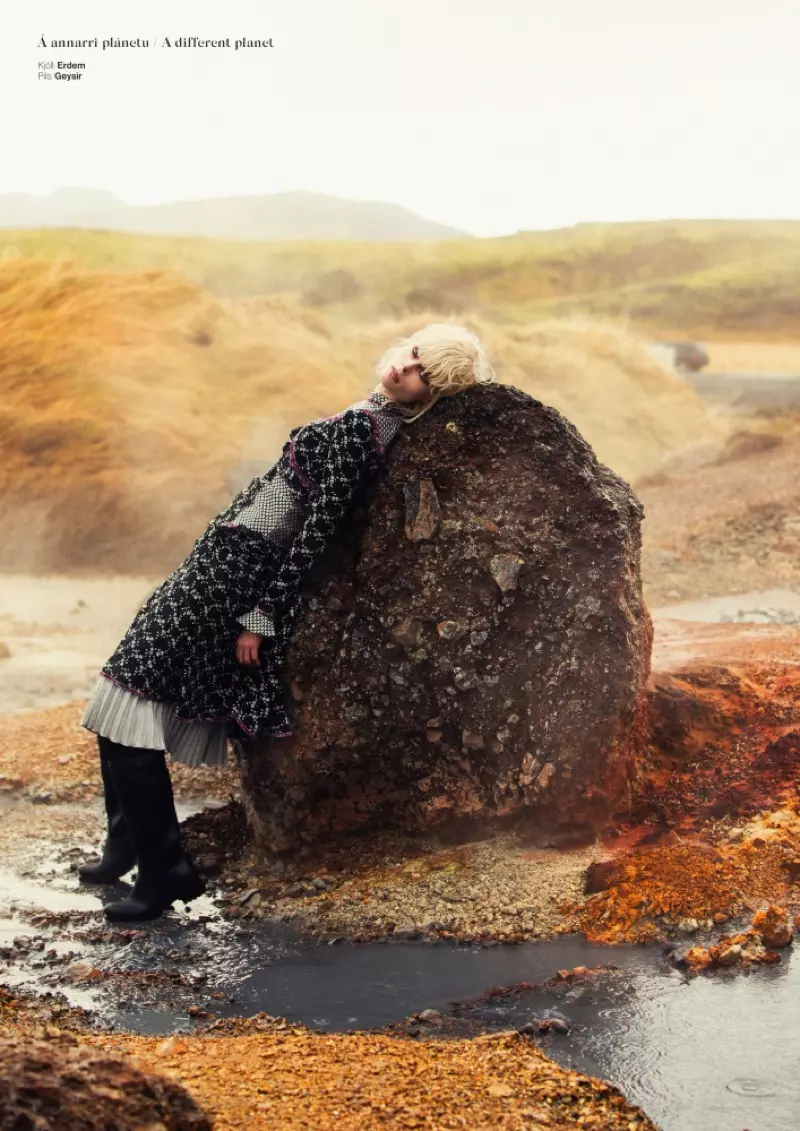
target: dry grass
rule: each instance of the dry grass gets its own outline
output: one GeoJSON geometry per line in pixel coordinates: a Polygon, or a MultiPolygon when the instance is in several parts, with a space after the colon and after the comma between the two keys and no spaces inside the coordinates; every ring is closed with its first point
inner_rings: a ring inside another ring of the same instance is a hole
{"type": "Polygon", "coordinates": [[[279,241],[269,242],[160,237],[115,232],[53,229],[0,232],[0,257],[38,257],[53,261],[70,258],[92,270],[132,272],[169,269],[218,296],[234,298],[281,293],[300,303],[321,304],[351,322],[432,310],[439,315],[473,313],[504,323],[527,324],[533,319],[580,314],[619,318],[652,337],[759,338],[799,339],[797,294],[800,283],[800,221],[678,221],[584,224],[549,232],[529,232],[501,238],[411,242],[279,241]]]}
{"type": "Polygon", "coordinates": [[[497,349],[505,362],[505,379],[561,410],[591,442],[599,458],[635,484],[658,464],[665,455],[693,442],[727,434],[727,417],[713,413],[684,380],[666,371],[645,351],[644,340],[611,321],[576,316],[536,323],[527,329],[503,328],[497,349]]]}
{"type": "MultiPolygon", "coordinates": [[[[125,573],[156,573],[178,562],[213,514],[227,502],[226,473],[241,457],[258,458],[266,466],[276,458],[291,426],[336,411],[371,387],[373,365],[389,341],[439,317],[435,311],[358,321],[312,310],[280,295],[224,301],[167,270],[127,273],[88,270],[65,261],[11,259],[0,265],[0,369],[3,385],[0,431],[5,456],[0,472],[0,568],[23,570],[112,569],[125,573]]],[[[459,319],[483,337],[500,378],[565,411],[594,446],[600,458],[634,482],[670,450],[701,436],[714,427],[700,398],[652,360],[640,339],[611,322],[577,318],[544,321],[530,326],[502,326],[470,311],[459,319]]]]}

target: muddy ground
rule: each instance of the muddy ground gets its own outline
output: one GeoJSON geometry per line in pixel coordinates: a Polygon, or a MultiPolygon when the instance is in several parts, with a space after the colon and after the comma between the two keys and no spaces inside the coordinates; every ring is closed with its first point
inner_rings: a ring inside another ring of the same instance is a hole
{"type": "MultiPolygon", "coordinates": [[[[703,978],[781,962],[788,950],[751,924],[765,907],[777,905],[790,936],[800,907],[800,462],[795,432],[787,424],[777,445],[743,444],[737,458],[676,469],[639,489],[646,508],[644,578],[656,630],[650,693],[654,725],[629,808],[617,815],[600,841],[568,850],[538,850],[527,844],[524,828],[479,832],[462,839],[365,836],[285,861],[258,859],[249,844],[239,803],[236,767],[191,771],[174,766],[175,788],[188,841],[208,879],[209,893],[187,916],[179,909],[166,919],[202,934],[242,931],[242,940],[272,930],[333,946],[388,940],[484,948],[579,936],[608,947],[611,962],[626,944],[658,944],[664,961],[703,978]]],[[[389,1033],[324,1035],[265,1015],[239,1023],[220,997],[224,1024],[213,1014],[212,963],[180,958],[188,935],[160,933],[108,931],[97,893],[79,891],[74,868],[102,835],[100,784],[93,739],[78,723],[95,671],[156,579],[40,579],[5,577],[0,580],[0,808],[0,952],[14,975],[0,1004],[0,1031],[73,1032],[101,1047],[130,1053],[181,1079],[222,1128],[315,1126],[474,1127],[492,1121],[503,1127],[653,1127],[611,1088],[558,1067],[537,1049],[541,1034],[495,1033],[476,1042],[413,1018],[389,1033]],[[118,1003],[123,997],[151,1013],[202,1000],[193,1023],[205,1032],[173,1037],[126,1035],[96,1008],[100,988],[118,1003]],[[89,1014],[70,1011],[83,994],[89,1014]],[[26,984],[55,997],[29,997],[26,984]]]]}

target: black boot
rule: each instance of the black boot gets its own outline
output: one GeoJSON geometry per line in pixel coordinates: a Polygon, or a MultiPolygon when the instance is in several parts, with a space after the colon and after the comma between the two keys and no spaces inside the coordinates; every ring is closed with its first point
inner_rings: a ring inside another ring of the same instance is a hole
{"type": "Polygon", "coordinates": [[[127,898],[107,904],[104,908],[107,918],[114,922],[147,920],[159,917],[176,900],[187,902],[204,893],[205,886],[193,862],[181,845],[180,831],[174,804],[171,782],[163,751],[124,747],[117,744],[110,765],[111,776],[137,853],[138,873],[133,889],[127,898]]]}
{"type": "Polygon", "coordinates": [[[108,884],[116,882],[136,864],[136,854],[110,773],[108,755],[109,740],[98,735],[101,773],[104,789],[104,797],[107,820],[107,833],[101,859],[96,863],[81,865],[78,869],[79,878],[83,883],[100,884],[108,884]]]}

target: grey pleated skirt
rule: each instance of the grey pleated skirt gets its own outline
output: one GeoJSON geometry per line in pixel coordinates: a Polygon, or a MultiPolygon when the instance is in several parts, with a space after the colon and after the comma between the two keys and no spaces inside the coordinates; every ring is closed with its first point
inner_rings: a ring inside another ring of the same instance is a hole
{"type": "Polygon", "coordinates": [[[224,764],[227,759],[227,737],[225,721],[180,720],[175,717],[175,704],[149,699],[126,689],[101,675],[96,683],[81,721],[84,727],[115,742],[132,747],[167,750],[173,759],[191,766],[224,764]]]}

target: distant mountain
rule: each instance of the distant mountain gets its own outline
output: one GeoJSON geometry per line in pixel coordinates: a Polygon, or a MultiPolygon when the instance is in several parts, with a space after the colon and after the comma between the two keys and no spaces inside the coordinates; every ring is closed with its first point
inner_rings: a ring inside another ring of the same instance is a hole
{"type": "Polygon", "coordinates": [[[362,241],[431,240],[470,238],[471,234],[424,219],[397,205],[376,201],[362,202],[306,191],[293,191],[260,196],[243,196],[182,201],[146,206],[130,206],[106,191],[67,186],[46,197],[18,194],[0,195],[0,228],[21,229],[48,227],[116,230],[159,235],[208,237],[249,240],[351,240],[362,241]]]}

